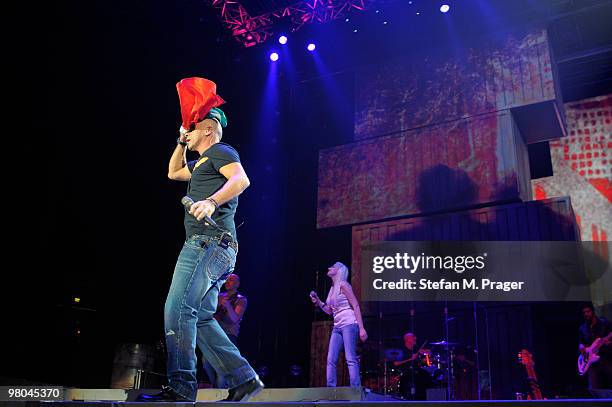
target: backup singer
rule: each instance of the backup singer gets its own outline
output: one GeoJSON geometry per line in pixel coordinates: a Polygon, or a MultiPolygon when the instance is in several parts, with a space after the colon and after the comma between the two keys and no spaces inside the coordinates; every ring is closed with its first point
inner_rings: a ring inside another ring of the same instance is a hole
{"type": "MultiPolygon", "coordinates": [[[[240,324],[247,308],[247,298],[238,292],[240,285],[240,277],[236,274],[230,274],[227,279],[224,285],[225,291],[220,293],[218,297],[218,305],[214,317],[233,344],[238,346],[238,337],[240,330],[240,324]]],[[[220,388],[226,388],[223,377],[218,377],[210,362],[205,359],[203,366],[213,387],[220,388]]]]}
{"type": "Polygon", "coordinates": [[[329,268],[327,274],[332,280],[333,284],[329,292],[325,303],[320,300],[316,293],[312,292],[311,297],[312,302],[328,314],[334,316],[334,324],[329,343],[326,374],[328,387],[335,387],[337,383],[337,364],[340,350],[343,346],[349,371],[350,385],[356,387],[361,386],[359,364],[356,349],[358,337],[363,341],[367,341],[367,333],[364,327],[359,305],[351,287],[347,281],[348,277],[348,269],[343,263],[337,262],[329,268]]]}

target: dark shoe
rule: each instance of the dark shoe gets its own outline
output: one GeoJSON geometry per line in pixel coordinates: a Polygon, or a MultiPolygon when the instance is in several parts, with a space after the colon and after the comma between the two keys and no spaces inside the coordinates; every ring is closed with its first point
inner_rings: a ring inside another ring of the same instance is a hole
{"type": "Polygon", "coordinates": [[[167,386],[163,386],[161,392],[156,394],[141,394],[137,397],[135,401],[140,402],[193,402],[193,401],[183,397],[174,391],[171,387],[167,386]]]}
{"type": "Polygon", "coordinates": [[[262,381],[256,376],[255,378],[245,383],[234,388],[228,390],[228,398],[219,401],[228,402],[242,402],[247,401],[258,394],[264,389],[264,385],[262,381]]]}

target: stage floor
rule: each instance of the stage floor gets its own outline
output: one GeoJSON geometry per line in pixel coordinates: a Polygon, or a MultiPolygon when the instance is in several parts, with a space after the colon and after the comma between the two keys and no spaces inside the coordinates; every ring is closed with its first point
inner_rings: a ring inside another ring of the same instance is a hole
{"type": "MultiPolygon", "coordinates": [[[[393,397],[373,392],[366,388],[358,387],[321,387],[317,388],[266,388],[249,402],[239,403],[218,401],[227,397],[227,390],[221,389],[198,389],[197,401],[188,403],[143,403],[135,401],[141,393],[155,393],[160,390],[148,389],[92,389],[64,388],[59,401],[0,402],[0,407],[18,406],[37,407],[59,407],[63,406],[78,407],[122,407],[130,405],[145,407],[150,406],[210,406],[229,405],[233,406],[290,407],[330,407],[335,406],[380,407],[392,405],[396,407],[433,407],[454,406],[458,407],[477,406],[511,407],[515,406],[578,407],[585,407],[612,406],[612,398],[586,399],[522,400],[442,401],[411,401],[399,400],[393,397]]],[[[602,395],[608,396],[608,392],[602,395]]]]}
{"type": "Polygon", "coordinates": [[[144,403],[117,401],[69,401],[47,402],[34,401],[30,402],[0,402],[1,407],[23,406],[30,407],[114,407],[137,406],[141,407],[168,406],[190,406],[203,407],[207,406],[266,407],[322,407],[343,406],[366,407],[385,407],[391,404],[395,407],[446,407],[450,406],[457,407],[479,406],[508,407],[526,406],[567,407],[587,407],[612,406],[612,399],[558,399],[554,400],[505,400],[491,401],[487,400],[479,401],[387,401],[381,402],[359,401],[326,401],[304,402],[247,402],[243,403],[223,402],[167,403],[144,403]]]}

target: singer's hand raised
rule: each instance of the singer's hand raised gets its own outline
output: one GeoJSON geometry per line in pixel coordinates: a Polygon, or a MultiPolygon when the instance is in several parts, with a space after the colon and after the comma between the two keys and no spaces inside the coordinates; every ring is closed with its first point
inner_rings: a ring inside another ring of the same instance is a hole
{"type": "Polygon", "coordinates": [[[191,205],[190,211],[189,213],[195,217],[200,221],[206,216],[211,217],[214,211],[215,211],[215,207],[213,203],[208,200],[202,200],[195,203],[191,205]]]}

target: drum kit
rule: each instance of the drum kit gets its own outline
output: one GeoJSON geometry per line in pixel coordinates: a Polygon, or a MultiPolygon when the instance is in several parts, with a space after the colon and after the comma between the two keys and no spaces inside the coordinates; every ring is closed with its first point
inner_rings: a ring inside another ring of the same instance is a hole
{"type": "Polygon", "coordinates": [[[418,399],[418,393],[424,393],[426,388],[447,388],[448,380],[452,378],[452,368],[454,357],[454,349],[460,343],[444,341],[429,342],[420,349],[412,362],[406,364],[407,352],[391,347],[382,349],[383,360],[378,362],[374,369],[366,369],[363,376],[364,386],[377,393],[394,396],[403,399],[418,399]]]}

